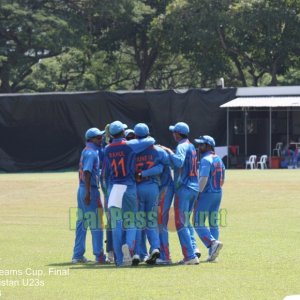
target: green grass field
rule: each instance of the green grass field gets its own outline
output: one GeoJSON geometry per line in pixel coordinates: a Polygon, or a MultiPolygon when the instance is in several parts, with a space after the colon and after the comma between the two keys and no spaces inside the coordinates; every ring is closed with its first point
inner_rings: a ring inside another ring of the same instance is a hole
{"type": "MultiPolygon", "coordinates": [[[[227,299],[283,299],[285,295],[300,294],[300,170],[294,170],[235,170],[227,172],[222,207],[227,210],[226,227],[221,228],[220,240],[224,243],[218,263],[205,263],[207,252],[198,239],[198,243],[203,254],[200,265],[196,266],[180,266],[176,265],[151,267],[144,265],[134,268],[129,267],[119,268],[109,265],[103,266],[91,264],[87,265],[70,265],[75,231],[69,230],[69,207],[76,207],[77,174],[73,172],[61,173],[23,174],[0,174],[0,299],[227,299]],[[70,270],[66,276],[49,274],[49,270],[70,270]],[[19,286],[2,286],[12,281],[19,286]],[[40,286],[22,286],[26,284],[40,286]]],[[[176,261],[182,258],[176,232],[171,232],[170,237],[172,260],[176,261]]],[[[92,259],[91,240],[88,234],[86,257],[92,259]]]]}

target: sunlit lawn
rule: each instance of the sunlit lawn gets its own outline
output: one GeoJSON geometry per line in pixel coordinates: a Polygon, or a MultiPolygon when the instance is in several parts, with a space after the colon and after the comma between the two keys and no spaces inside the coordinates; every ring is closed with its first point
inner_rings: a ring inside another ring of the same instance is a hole
{"type": "MultiPolygon", "coordinates": [[[[207,251],[198,240],[202,254],[200,266],[183,266],[173,265],[164,267],[141,265],[136,268],[117,268],[113,266],[85,265],[70,265],[75,232],[69,229],[69,208],[76,206],[77,173],[73,172],[61,173],[15,174],[0,174],[0,298],[7,299],[283,299],[285,295],[300,294],[300,170],[233,170],[227,172],[222,208],[227,210],[225,227],[221,228],[221,239],[224,244],[218,263],[205,263],[207,251]],[[49,270],[69,270],[69,275],[49,275],[49,270]],[[15,281],[19,286],[2,286],[8,281],[15,281]],[[40,286],[23,286],[25,284],[40,286]],[[4,275],[9,271],[11,275],[4,275]]],[[[172,232],[170,236],[172,260],[176,262],[182,258],[176,232],[172,232]]],[[[92,259],[91,242],[89,234],[86,256],[92,259]]]]}

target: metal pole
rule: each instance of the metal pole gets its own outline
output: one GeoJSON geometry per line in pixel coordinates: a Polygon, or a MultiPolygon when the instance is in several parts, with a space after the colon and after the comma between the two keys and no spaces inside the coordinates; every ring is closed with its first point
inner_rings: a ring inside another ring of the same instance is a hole
{"type": "Polygon", "coordinates": [[[290,108],[287,108],[287,145],[289,145],[289,114],[290,116],[289,112],[290,108]]]}
{"type": "Polygon", "coordinates": [[[272,160],[272,109],[270,106],[269,113],[269,165],[271,169],[272,166],[272,162],[271,164],[272,160]]]}
{"type": "Polygon", "coordinates": [[[227,140],[226,139],[227,149],[227,167],[229,170],[229,107],[227,107],[227,134],[226,138],[227,140]]]}
{"type": "Polygon", "coordinates": [[[247,108],[245,108],[244,113],[244,127],[245,143],[245,160],[246,160],[248,155],[247,150],[247,108]]]}

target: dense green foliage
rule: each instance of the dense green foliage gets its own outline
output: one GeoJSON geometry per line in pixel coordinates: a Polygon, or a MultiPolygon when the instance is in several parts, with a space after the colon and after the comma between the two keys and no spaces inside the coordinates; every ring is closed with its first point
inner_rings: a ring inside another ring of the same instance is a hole
{"type": "Polygon", "coordinates": [[[214,87],[217,79],[224,76],[226,86],[297,85],[300,81],[300,30],[300,0],[133,0],[0,0],[0,93],[15,92],[93,90],[140,89],[162,89],[186,87],[214,87]]]}

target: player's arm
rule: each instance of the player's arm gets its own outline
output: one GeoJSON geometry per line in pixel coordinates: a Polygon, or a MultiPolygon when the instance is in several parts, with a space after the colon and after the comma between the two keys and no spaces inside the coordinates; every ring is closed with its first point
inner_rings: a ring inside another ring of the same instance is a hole
{"type": "Polygon", "coordinates": [[[168,154],[162,149],[156,146],[155,147],[155,148],[158,152],[158,160],[156,164],[152,167],[146,170],[144,170],[141,172],[141,176],[144,177],[160,175],[163,172],[164,168],[165,165],[169,165],[169,163],[168,154]]]}
{"type": "Polygon", "coordinates": [[[88,206],[90,204],[91,200],[90,196],[91,184],[91,176],[93,168],[94,160],[99,158],[96,156],[99,155],[89,151],[87,152],[86,152],[84,157],[83,160],[83,166],[84,178],[86,194],[85,197],[85,202],[88,206]]]}
{"type": "Polygon", "coordinates": [[[158,175],[162,173],[163,169],[164,166],[162,164],[158,164],[146,170],[141,171],[141,175],[142,177],[146,177],[158,175]]]}
{"type": "Polygon", "coordinates": [[[167,147],[162,145],[158,145],[158,146],[169,154],[174,154],[174,153],[171,149],[167,147]]]}
{"type": "Polygon", "coordinates": [[[225,181],[225,167],[223,163],[222,164],[222,170],[221,179],[220,186],[222,187],[225,181]]]}
{"type": "Polygon", "coordinates": [[[85,201],[86,205],[89,205],[91,201],[91,196],[90,192],[91,188],[91,173],[88,171],[84,171],[85,185],[86,194],[85,195],[85,201]]]}
{"type": "Polygon", "coordinates": [[[105,196],[107,196],[107,188],[110,175],[109,162],[109,161],[106,156],[103,158],[102,169],[102,170],[100,178],[100,182],[102,190],[105,196]]]}
{"type": "Polygon", "coordinates": [[[200,176],[199,181],[199,189],[200,193],[203,192],[204,189],[206,185],[208,180],[208,176],[200,176]]]}
{"type": "Polygon", "coordinates": [[[134,139],[126,142],[126,143],[135,153],[139,153],[143,151],[149,147],[153,145],[154,145],[155,141],[152,137],[145,137],[147,138],[139,139],[134,139]]]}
{"type": "Polygon", "coordinates": [[[171,160],[172,165],[178,168],[182,167],[183,166],[186,154],[185,148],[180,145],[177,146],[176,153],[173,152],[170,148],[160,145],[159,146],[169,154],[170,162],[171,160]]]}
{"type": "MultiPolygon", "coordinates": [[[[159,152],[159,158],[161,163],[165,166],[170,166],[170,161],[168,152],[163,149],[164,148],[158,147],[157,148],[159,152]]],[[[172,149],[171,151],[173,152],[172,149]]]]}
{"type": "Polygon", "coordinates": [[[169,158],[170,156],[170,161],[172,162],[175,167],[179,168],[183,167],[186,156],[186,148],[184,144],[180,144],[177,146],[176,153],[170,153],[169,158]]]}
{"type": "Polygon", "coordinates": [[[99,156],[99,165],[100,171],[102,168],[102,167],[104,156],[104,150],[105,149],[101,148],[98,150],[99,156]]]}
{"type": "Polygon", "coordinates": [[[199,191],[201,194],[205,188],[205,187],[207,184],[210,171],[210,164],[206,159],[202,159],[200,164],[200,168],[199,175],[200,173],[199,180],[199,191]]]}

